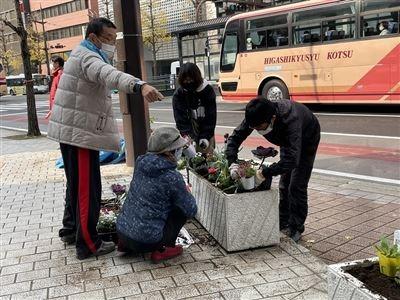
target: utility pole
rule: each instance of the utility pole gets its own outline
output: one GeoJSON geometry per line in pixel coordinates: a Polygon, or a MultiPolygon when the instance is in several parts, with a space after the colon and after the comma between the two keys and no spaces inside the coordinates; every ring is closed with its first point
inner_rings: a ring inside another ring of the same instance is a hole
{"type": "MultiPolygon", "coordinates": [[[[143,45],[141,25],[140,6],[139,0],[114,0],[114,13],[117,28],[122,31],[121,38],[117,40],[117,54],[118,52],[117,68],[143,80],[145,76],[143,56],[143,45]]],[[[124,135],[126,143],[127,159],[127,166],[133,166],[134,162],[138,156],[146,153],[148,138],[150,131],[148,104],[143,98],[141,94],[128,94],[120,93],[120,103],[123,120],[124,135]]]]}

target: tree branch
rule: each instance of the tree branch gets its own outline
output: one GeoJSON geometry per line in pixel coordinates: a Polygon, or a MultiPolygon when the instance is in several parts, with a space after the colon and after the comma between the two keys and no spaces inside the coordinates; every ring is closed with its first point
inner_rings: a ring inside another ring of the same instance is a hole
{"type": "Polygon", "coordinates": [[[18,28],[9,21],[4,19],[0,19],[3,23],[9,27],[15,32],[16,32],[19,36],[20,32],[19,28],[18,28]]]}

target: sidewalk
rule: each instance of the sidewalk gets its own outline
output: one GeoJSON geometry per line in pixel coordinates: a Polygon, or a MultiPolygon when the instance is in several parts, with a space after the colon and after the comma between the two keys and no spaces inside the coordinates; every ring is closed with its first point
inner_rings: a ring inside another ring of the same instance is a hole
{"type": "MultiPolygon", "coordinates": [[[[194,220],[185,226],[197,241],[182,256],[162,264],[152,264],[147,257],[116,257],[115,252],[106,256],[79,261],[75,257],[75,249],[60,242],[57,235],[62,219],[65,183],[63,170],[54,168],[55,161],[60,155],[57,144],[42,138],[28,140],[12,137],[22,134],[1,129],[1,154],[0,159],[1,181],[1,284],[0,299],[180,299],[184,298],[199,299],[326,299],[326,263],[369,257],[374,255],[371,245],[383,235],[392,236],[394,230],[399,226],[400,210],[399,186],[385,185],[334,177],[313,175],[310,186],[310,213],[301,245],[296,245],[286,238],[282,238],[280,246],[228,254],[218,246],[203,228],[194,220]]],[[[101,167],[104,194],[110,193],[108,187],[113,183],[129,184],[132,171],[121,164],[101,167]]]]}

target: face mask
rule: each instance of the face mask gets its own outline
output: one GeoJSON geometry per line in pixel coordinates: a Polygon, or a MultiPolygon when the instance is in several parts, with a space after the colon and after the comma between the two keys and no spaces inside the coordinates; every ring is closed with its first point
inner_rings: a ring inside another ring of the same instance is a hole
{"type": "Polygon", "coordinates": [[[264,135],[263,136],[267,134],[273,130],[273,123],[271,122],[269,126],[264,130],[257,130],[257,131],[260,135],[264,135]]]}
{"type": "Polygon", "coordinates": [[[193,82],[192,83],[186,84],[184,86],[185,89],[189,91],[195,91],[197,88],[196,84],[193,82]]]}
{"type": "Polygon", "coordinates": [[[182,156],[183,148],[178,148],[180,149],[176,149],[174,154],[176,161],[179,161],[180,160],[182,156]]]}
{"type": "Polygon", "coordinates": [[[112,60],[114,55],[115,49],[116,48],[115,45],[111,45],[104,43],[102,43],[101,50],[103,50],[106,54],[109,59],[112,60]]]}

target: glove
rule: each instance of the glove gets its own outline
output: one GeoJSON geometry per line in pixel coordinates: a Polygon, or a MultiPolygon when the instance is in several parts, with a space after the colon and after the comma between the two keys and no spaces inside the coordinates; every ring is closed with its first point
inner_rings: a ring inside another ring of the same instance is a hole
{"type": "Polygon", "coordinates": [[[235,180],[238,179],[239,179],[240,175],[239,174],[239,165],[235,163],[233,163],[229,168],[231,178],[235,180]]]}
{"type": "Polygon", "coordinates": [[[199,142],[199,147],[204,150],[208,148],[209,146],[209,141],[206,139],[200,139],[199,142]]]}
{"type": "Polygon", "coordinates": [[[261,172],[263,177],[265,178],[272,177],[271,171],[270,168],[264,165],[262,166],[262,170],[261,172]]]}

